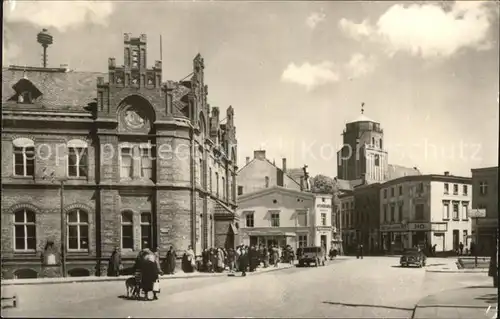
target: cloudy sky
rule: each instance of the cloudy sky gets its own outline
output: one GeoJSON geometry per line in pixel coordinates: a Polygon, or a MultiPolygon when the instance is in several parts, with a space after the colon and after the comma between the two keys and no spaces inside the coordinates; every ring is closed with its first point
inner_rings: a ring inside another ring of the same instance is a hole
{"type": "Polygon", "coordinates": [[[106,71],[108,57],[116,56],[118,64],[123,62],[123,32],[148,34],[148,63],[160,58],[159,39],[162,33],[164,79],[180,80],[191,72],[193,58],[199,51],[205,59],[210,104],[224,109],[231,104],[235,109],[240,164],[258,148],[266,149],[269,158],[280,165],[282,156],[287,158],[289,167],[308,165],[312,174],[323,173],[336,177],[336,151],[342,143],[341,134],[346,123],[359,116],[361,103],[365,102],[365,115],[382,124],[390,163],[418,167],[427,174],[449,171],[453,174],[470,176],[470,168],[497,165],[499,118],[498,94],[499,82],[499,2],[417,2],[402,4],[391,2],[216,2],[144,2],[50,2],[6,1],[4,5],[4,64],[41,65],[41,50],[36,41],[36,33],[45,27],[54,35],[54,43],[49,49],[49,65],[67,64],[75,70],[106,71]]]}

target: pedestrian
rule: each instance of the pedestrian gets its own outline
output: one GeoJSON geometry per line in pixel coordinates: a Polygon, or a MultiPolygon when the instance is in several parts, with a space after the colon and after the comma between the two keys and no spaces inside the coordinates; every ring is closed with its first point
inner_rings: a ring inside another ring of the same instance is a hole
{"type": "Polygon", "coordinates": [[[161,266],[160,255],[159,248],[156,246],[153,252],[153,253],[155,257],[155,263],[156,263],[159,275],[163,275],[163,271],[161,266]]]}
{"type": "Polygon", "coordinates": [[[464,246],[462,242],[461,243],[460,241],[459,246],[460,255],[463,255],[464,246]]]}
{"type": "Polygon", "coordinates": [[[196,257],[191,245],[189,245],[187,251],[186,250],[187,262],[188,262],[187,267],[190,273],[195,271],[196,260],[195,259],[196,257]]]}
{"type": "Polygon", "coordinates": [[[218,248],[216,252],[217,254],[217,272],[223,272],[224,268],[224,254],[221,248],[218,248]]]}
{"type": "Polygon", "coordinates": [[[263,260],[264,266],[262,267],[267,268],[269,267],[269,251],[267,247],[264,247],[263,250],[263,260]]]}
{"type": "Polygon", "coordinates": [[[176,265],[176,253],[172,245],[167,252],[166,259],[166,273],[169,274],[174,274],[176,265]]]}
{"type": "Polygon", "coordinates": [[[274,246],[273,251],[273,257],[274,267],[278,267],[278,265],[280,258],[280,252],[278,247],[276,246],[274,246]]]}
{"type": "Polygon", "coordinates": [[[109,261],[108,272],[108,276],[118,277],[119,276],[122,269],[121,253],[118,247],[115,247],[113,251],[109,261]]]}
{"type": "Polygon", "coordinates": [[[235,269],[235,252],[233,248],[229,248],[227,254],[228,252],[227,261],[228,259],[228,264],[230,273],[233,273],[235,269]]]}
{"type": "Polygon", "coordinates": [[[145,300],[149,300],[149,292],[153,292],[153,300],[158,300],[157,293],[159,292],[154,290],[154,285],[159,278],[159,274],[155,256],[154,254],[146,254],[144,262],[143,260],[141,269],[142,279],[142,287],[144,291],[145,295],[145,300]]]}
{"type": "Polygon", "coordinates": [[[240,271],[242,272],[242,276],[245,278],[249,260],[248,257],[248,251],[247,247],[243,247],[241,250],[241,253],[239,259],[239,263],[240,271]]]}

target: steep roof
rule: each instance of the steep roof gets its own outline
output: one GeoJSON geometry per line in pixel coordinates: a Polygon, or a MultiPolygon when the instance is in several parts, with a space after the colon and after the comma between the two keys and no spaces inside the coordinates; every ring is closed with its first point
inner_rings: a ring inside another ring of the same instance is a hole
{"type": "Polygon", "coordinates": [[[392,164],[388,164],[388,175],[387,180],[391,180],[406,176],[422,175],[422,173],[416,168],[412,168],[399,165],[392,164]]]}
{"type": "Polygon", "coordinates": [[[299,196],[306,199],[310,199],[314,198],[314,194],[310,192],[301,191],[280,186],[271,186],[273,187],[265,188],[261,189],[254,192],[248,193],[238,196],[238,203],[268,195],[274,193],[280,193],[288,195],[299,196]]]}
{"type": "Polygon", "coordinates": [[[290,177],[295,181],[300,184],[300,179],[301,177],[305,177],[303,168],[293,168],[291,169],[287,169],[286,174],[290,177]]]}
{"type": "Polygon", "coordinates": [[[275,168],[279,171],[283,172],[283,175],[286,176],[287,176],[298,185],[300,186],[300,176],[298,181],[292,176],[291,176],[289,172],[290,170],[286,169],[288,170],[285,172],[280,168],[274,164],[269,160],[267,158],[263,159],[254,158],[251,160],[241,168],[238,170],[238,174],[244,169],[246,168],[252,163],[256,160],[259,160],[267,162],[267,163],[275,168]]]}
{"type": "Polygon", "coordinates": [[[93,72],[78,72],[72,71],[66,72],[35,69],[29,69],[23,70],[19,68],[14,69],[8,68],[2,68],[2,104],[12,98],[16,93],[13,87],[23,78],[31,82],[42,94],[40,98],[40,102],[46,109],[61,110],[69,110],[82,111],[86,106],[97,98],[97,77],[107,77],[107,73],[93,72]]]}
{"type": "Polygon", "coordinates": [[[337,184],[339,191],[353,191],[355,187],[362,184],[363,183],[362,179],[353,180],[349,180],[337,179],[337,184]]]}

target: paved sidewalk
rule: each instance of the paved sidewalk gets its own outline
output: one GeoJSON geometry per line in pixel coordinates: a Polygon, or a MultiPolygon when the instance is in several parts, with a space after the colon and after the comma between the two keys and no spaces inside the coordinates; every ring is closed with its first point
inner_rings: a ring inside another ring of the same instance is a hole
{"type": "Polygon", "coordinates": [[[453,273],[487,273],[488,269],[483,268],[471,269],[460,269],[457,264],[459,260],[450,258],[434,258],[432,257],[427,259],[427,264],[425,268],[427,272],[453,273]]]}
{"type": "MultiPolygon", "coordinates": [[[[92,282],[115,281],[122,281],[131,276],[107,277],[109,276],[88,276],[86,277],[73,277],[47,278],[25,279],[16,279],[2,280],[1,286],[18,285],[29,285],[52,284],[58,284],[82,282],[92,282]]],[[[200,272],[186,273],[181,271],[171,275],[164,275],[160,276],[160,280],[173,279],[183,279],[196,278],[213,277],[228,276],[229,272],[226,271],[221,273],[212,273],[200,272]]],[[[268,272],[282,270],[294,267],[294,265],[286,264],[279,264],[279,267],[259,268],[254,272],[248,272],[247,275],[255,275],[268,272]]]]}
{"type": "Polygon", "coordinates": [[[444,318],[456,318],[493,319],[497,319],[498,299],[498,290],[492,286],[475,286],[450,290],[446,290],[434,295],[429,296],[419,301],[416,306],[414,314],[412,318],[417,319],[444,318]]]}

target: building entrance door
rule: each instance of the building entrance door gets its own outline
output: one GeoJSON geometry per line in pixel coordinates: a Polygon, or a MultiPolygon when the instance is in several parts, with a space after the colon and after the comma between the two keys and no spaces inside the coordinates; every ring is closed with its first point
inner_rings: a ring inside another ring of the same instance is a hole
{"type": "Polygon", "coordinates": [[[453,249],[454,251],[458,250],[459,244],[460,239],[459,234],[460,231],[458,230],[453,230],[453,249]]]}
{"type": "Polygon", "coordinates": [[[327,243],[327,236],[325,235],[321,235],[320,240],[321,244],[321,248],[322,246],[326,251],[327,243]]]}

